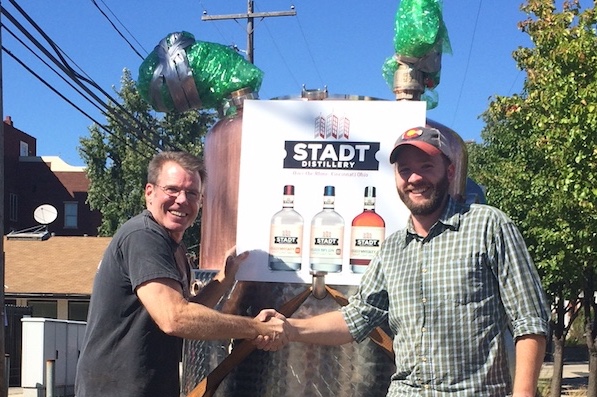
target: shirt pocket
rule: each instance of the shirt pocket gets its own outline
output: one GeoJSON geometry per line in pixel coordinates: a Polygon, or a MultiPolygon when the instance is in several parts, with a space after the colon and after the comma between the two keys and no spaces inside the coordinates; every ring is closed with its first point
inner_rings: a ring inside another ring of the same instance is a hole
{"type": "Polygon", "coordinates": [[[480,302],[486,299],[494,290],[494,278],[492,273],[484,263],[483,256],[478,255],[473,257],[459,258],[451,260],[446,263],[445,268],[441,270],[442,275],[440,283],[444,288],[444,299],[457,305],[463,305],[480,302]]]}

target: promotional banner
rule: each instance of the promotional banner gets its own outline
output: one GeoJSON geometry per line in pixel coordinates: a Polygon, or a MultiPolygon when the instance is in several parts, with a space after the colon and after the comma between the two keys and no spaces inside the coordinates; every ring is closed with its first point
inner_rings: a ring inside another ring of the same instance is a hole
{"type": "Polygon", "coordinates": [[[385,237],[405,225],[408,214],[396,191],[393,166],[388,161],[397,137],[409,128],[425,124],[426,103],[418,101],[359,101],[333,100],[313,101],[291,100],[247,100],[244,104],[238,207],[237,252],[250,251],[250,255],[237,273],[238,280],[281,282],[311,283],[313,271],[326,272],[326,284],[357,285],[372,256],[378,251],[385,237]]]}

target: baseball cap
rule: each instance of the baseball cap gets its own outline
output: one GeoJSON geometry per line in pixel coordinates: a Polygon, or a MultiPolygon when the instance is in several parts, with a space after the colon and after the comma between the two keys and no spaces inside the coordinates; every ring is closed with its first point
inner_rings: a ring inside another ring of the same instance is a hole
{"type": "Polygon", "coordinates": [[[390,155],[390,163],[394,163],[397,161],[397,157],[400,147],[404,145],[411,145],[416,147],[428,154],[428,155],[433,156],[443,153],[445,155],[452,161],[452,152],[448,140],[441,131],[435,128],[427,127],[415,127],[406,131],[398,138],[390,155]]]}

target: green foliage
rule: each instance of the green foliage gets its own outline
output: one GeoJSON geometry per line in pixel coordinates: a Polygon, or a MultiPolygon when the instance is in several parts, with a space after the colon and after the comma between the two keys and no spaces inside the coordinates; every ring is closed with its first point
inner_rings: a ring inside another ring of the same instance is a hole
{"type": "MultiPolygon", "coordinates": [[[[486,125],[482,132],[483,143],[470,146],[470,175],[488,189],[487,201],[508,213],[519,226],[542,277],[542,282],[556,309],[552,324],[555,339],[563,340],[570,331],[563,319],[565,306],[556,304],[564,299],[573,299],[581,294],[588,297],[594,296],[595,286],[590,280],[595,280],[597,236],[597,17],[595,6],[582,10],[577,0],[564,0],[561,12],[557,11],[553,0],[528,0],[522,7],[529,17],[519,24],[520,29],[529,35],[534,46],[530,48],[518,48],[513,54],[519,68],[527,74],[522,93],[509,97],[495,96],[483,116],[486,125]]],[[[597,306],[588,299],[584,301],[585,323],[575,321],[573,325],[584,327],[585,341],[589,348],[597,346],[597,306]]],[[[590,377],[590,388],[597,391],[596,377],[590,377]]],[[[557,378],[551,387],[558,389],[557,378]]]]}
{"type": "Polygon", "coordinates": [[[557,12],[553,0],[530,0],[521,7],[530,16],[518,26],[531,37],[534,47],[517,49],[513,55],[519,66],[527,75],[522,93],[509,97],[495,96],[483,116],[486,126],[482,132],[483,144],[473,144],[470,149],[470,175],[488,188],[487,201],[507,212],[520,227],[541,273],[544,285],[550,295],[555,296],[561,289],[568,296],[575,296],[584,281],[583,270],[596,264],[595,248],[597,244],[597,56],[596,13],[593,7],[582,11],[578,1],[565,1],[561,12],[557,12]]]}
{"type": "MultiPolygon", "coordinates": [[[[88,195],[88,201],[92,209],[98,209],[102,215],[102,223],[98,231],[101,236],[112,236],[121,224],[145,208],[144,193],[147,165],[152,156],[160,150],[184,150],[201,156],[203,151],[203,138],[215,117],[213,113],[192,111],[184,113],[170,113],[161,118],[156,117],[149,106],[140,96],[129,71],[125,69],[121,81],[121,88],[116,93],[123,103],[111,105],[110,113],[106,115],[107,122],[105,126],[92,125],[89,129],[90,135],[80,139],[79,153],[85,162],[90,185],[88,195]]],[[[197,246],[199,238],[198,222],[186,233],[185,240],[188,246],[197,246]]]]}

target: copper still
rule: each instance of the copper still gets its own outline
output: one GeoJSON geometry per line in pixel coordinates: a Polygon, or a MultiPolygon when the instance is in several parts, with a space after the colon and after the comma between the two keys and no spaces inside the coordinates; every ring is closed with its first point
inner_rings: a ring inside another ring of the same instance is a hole
{"type": "Polygon", "coordinates": [[[221,118],[210,130],[206,136],[204,147],[204,160],[207,172],[201,221],[201,233],[200,268],[205,269],[220,269],[224,264],[226,252],[236,244],[236,235],[240,161],[243,111],[243,102],[247,99],[258,99],[258,95],[247,88],[232,93],[220,111],[221,118]]]}

